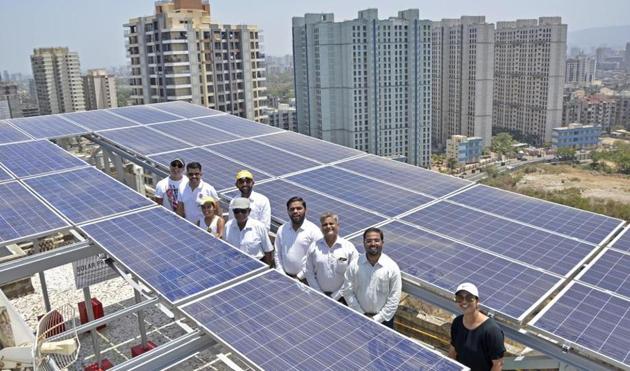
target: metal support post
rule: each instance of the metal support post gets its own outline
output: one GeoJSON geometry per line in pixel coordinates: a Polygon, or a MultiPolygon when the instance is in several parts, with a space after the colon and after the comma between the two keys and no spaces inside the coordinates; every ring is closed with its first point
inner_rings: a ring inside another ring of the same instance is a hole
{"type": "MultiPolygon", "coordinates": [[[[138,322],[141,339],[141,344],[144,350],[146,348],[147,344],[147,340],[146,329],[144,321],[144,314],[142,310],[140,310],[137,314],[138,318],[138,322]]],[[[134,296],[136,304],[138,304],[142,302],[142,297],[141,293],[137,290],[134,289],[134,296]]],[[[138,284],[138,280],[134,280],[137,284],[138,284]]]]}
{"type": "Polygon", "coordinates": [[[122,156],[114,155],[112,159],[116,170],[117,179],[123,183],[124,184],[128,185],[125,179],[125,174],[122,156]]]}
{"type": "MultiPolygon", "coordinates": [[[[93,321],[94,319],[94,315],[91,300],[91,294],[88,286],[83,289],[84,297],[84,301],[88,318],[88,322],[93,321]]],[[[96,358],[97,364],[100,368],[101,364],[101,357],[96,329],[90,331],[90,333],[92,340],[94,352],[96,358]]]]}
{"type": "Polygon", "coordinates": [[[46,283],[45,275],[43,271],[38,272],[38,273],[41,286],[43,299],[44,303],[45,311],[47,313],[51,311],[51,306],[46,283]]]}

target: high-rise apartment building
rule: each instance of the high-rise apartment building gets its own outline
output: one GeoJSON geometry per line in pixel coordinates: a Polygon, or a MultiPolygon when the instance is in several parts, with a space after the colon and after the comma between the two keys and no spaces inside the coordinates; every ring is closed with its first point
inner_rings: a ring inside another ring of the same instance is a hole
{"type": "Polygon", "coordinates": [[[116,83],[114,76],[107,73],[107,71],[103,69],[92,69],[87,71],[87,74],[83,76],[83,81],[85,96],[86,110],[92,110],[118,107],[116,83]]]}
{"type": "Polygon", "coordinates": [[[567,25],[561,23],[561,17],[542,17],[537,20],[533,19],[519,20],[512,22],[497,22],[495,34],[495,58],[493,120],[493,132],[509,131],[522,141],[537,145],[551,141],[552,128],[561,126],[566,47],[567,25]]]}
{"type": "Polygon", "coordinates": [[[359,11],[357,19],[335,23],[333,14],[307,14],[303,17],[293,17],[293,44],[295,87],[299,132],[319,138],[379,155],[402,159],[409,163],[425,167],[430,166],[431,110],[431,21],[419,19],[419,11],[415,9],[400,11],[396,17],[380,20],[376,9],[359,11]]]}
{"type": "Polygon", "coordinates": [[[5,81],[0,81],[0,120],[4,119],[22,117],[23,115],[21,101],[18,92],[18,87],[16,83],[5,81]]]}
{"type": "Polygon", "coordinates": [[[212,22],[209,3],[199,0],[156,1],[154,15],[132,19],[125,25],[131,68],[132,104],[140,104],[179,100],[183,100],[257,121],[263,121],[266,102],[265,71],[265,58],[262,47],[262,32],[254,25],[223,25],[212,22]]]}
{"type": "Polygon", "coordinates": [[[629,72],[630,74],[630,42],[626,43],[624,55],[624,63],[626,72],[629,72]]]}
{"type": "Polygon", "coordinates": [[[280,103],[277,108],[269,108],[265,111],[268,117],[268,123],[269,125],[291,131],[297,131],[297,113],[296,109],[288,104],[280,103]]]}
{"type": "Polygon", "coordinates": [[[494,69],[494,25],[486,23],[483,16],[465,16],[460,19],[444,19],[439,22],[433,22],[432,31],[432,43],[433,47],[432,60],[433,81],[432,94],[432,140],[435,148],[444,149],[449,138],[454,135],[462,135],[472,137],[481,137],[483,146],[490,145],[492,130],[492,97],[494,69]]]}
{"type": "Polygon", "coordinates": [[[595,78],[596,68],[596,60],[594,57],[582,55],[579,55],[575,57],[566,59],[565,66],[565,84],[570,84],[576,86],[590,85],[595,78]]]}
{"type": "Polygon", "coordinates": [[[83,86],[80,71],[80,66],[78,53],[69,51],[67,47],[56,47],[52,48],[41,48],[35,49],[31,59],[32,69],[34,78],[37,88],[37,98],[41,115],[78,111],[85,111],[85,104],[83,86]]]}

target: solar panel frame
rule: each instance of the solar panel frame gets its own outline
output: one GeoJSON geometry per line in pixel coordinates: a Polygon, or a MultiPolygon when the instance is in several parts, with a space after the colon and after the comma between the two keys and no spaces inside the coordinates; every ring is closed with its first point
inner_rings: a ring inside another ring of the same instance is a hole
{"type": "Polygon", "coordinates": [[[228,141],[231,141],[239,139],[239,137],[190,120],[185,120],[183,121],[179,121],[156,124],[152,124],[147,127],[149,127],[160,132],[177,138],[181,141],[188,143],[194,146],[201,146],[228,141]]]}
{"type": "Polygon", "coordinates": [[[620,232],[620,233],[609,245],[609,247],[619,251],[630,252],[630,231],[630,225],[620,232]]]}
{"type": "Polygon", "coordinates": [[[106,131],[98,133],[99,136],[130,152],[145,156],[166,152],[175,151],[193,147],[194,146],[157,131],[145,126],[135,126],[137,127],[126,128],[106,131]]]}
{"type": "Polygon", "coordinates": [[[203,106],[181,101],[173,101],[171,102],[167,102],[152,104],[150,105],[152,108],[172,114],[187,118],[203,117],[207,116],[222,115],[226,113],[219,111],[204,107],[203,106]]]}
{"type": "Polygon", "coordinates": [[[151,208],[138,210],[128,213],[80,225],[78,229],[110,255],[127,270],[136,276],[158,295],[173,305],[181,305],[195,298],[220,289],[247,277],[268,269],[263,263],[250,257],[204,230],[158,205],[151,208]],[[181,235],[173,236],[176,231],[182,231],[181,235]],[[218,277],[227,272],[228,277],[218,277]],[[116,223],[124,224],[124,228],[116,223]],[[140,235],[143,240],[139,241],[140,235]]]}
{"type": "Polygon", "coordinates": [[[4,182],[0,184],[0,226],[0,244],[5,245],[16,242],[30,240],[70,228],[70,224],[60,216],[48,205],[40,200],[39,198],[23,185],[17,181],[4,182]],[[35,219],[45,224],[43,227],[34,227],[35,219]]]}
{"type": "Polygon", "coordinates": [[[45,115],[25,118],[12,119],[8,120],[13,126],[21,130],[36,139],[49,139],[78,136],[90,133],[90,130],[63,118],[63,115],[45,115]]]}
{"type": "Polygon", "coordinates": [[[544,335],[565,345],[596,358],[602,359],[611,364],[623,369],[630,367],[630,349],[627,345],[630,334],[630,301],[619,296],[576,281],[571,281],[555,298],[528,323],[528,329],[544,335]],[[606,339],[599,349],[595,349],[594,343],[588,344],[581,343],[579,338],[585,335],[590,336],[602,332],[602,328],[606,339]],[[589,323],[580,330],[561,328],[568,320],[573,325],[583,325],[584,322],[574,320],[573,316],[578,311],[589,318],[589,323]],[[617,324],[611,328],[602,323],[606,319],[601,319],[597,316],[609,305],[614,306],[613,310],[604,312],[612,316],[619,315],[620,319],[612,318],[617,324]],[[611,348],[627,355],[620,361],[610,354],[611,348]],[[624,339],[627,347],[623,348],[624,341],[608,343],[608,339],[613,335],[616,340],[624,339]],[[614,331],[620,331],[622,320],[626,324],[623,333],[619,337],[614,331]],[[586,299],[592,299],[596,295],[598,301],[593,304],[585,304],[586,299]],[[579,299],[572,297],[579,294],[579,299]],[[546,317],[556,317],[548,320],[546,317]],[[553,311],[560,311],[558,314],[553,311]],[[601,351],[602,347],[606,352],[601,351]],[[618,344],[622,344],[620,349],[618,344]]]}
{"type": "Polygon", "coordinates": [[[589,285],[594,286],[602,290],[612,292],[630,299],[630,253],[627,253],[612,249],[603,249],[595,258],[592,262],[577,275],[575,279],[589,285]]]}
{"type": "Polygon", "coordinates": [[[15,142],[28,141],[33,139],[32,137],[19,130],[7,122],[3,121],[0,121],[0,144],[15,143],[15,142]]]}
{"type": "Polygon", "coordinates": [[[23,142],[1,145],[0,148],[0,163],[13,174],[19,178],[55,172],[74,168],[90,166],[86,162],[74,156],[51,142],[47,140],[34,140],[36,141],[23,142]]]}
{"type": "Polygon", "coordinates": [[[218,115],[194,119],[196,122],[218,129],[225,131],[243,138],[248,138],[284,131],[281,129],[264,124],[259,123],[231,115],[218,115]]]}
{"type": "Polygon", "coordinates": [[[466,368],[432,349],[419,344],[389,328],[380,325],[347,307],[340,304],[320,293],[296,282],[274,270],[268,270],[231,287],[203,297],[181,307],[182,311],[213,337],[234,351],[252,367],[262,369],[310,370],[361,369],[407,369],[458,370],[466,368]],[[266,293],[274,292],[273,296],[266,293]]]}
{"type": "Polygon", "coordinates": [[[554,203],[483,185],[477,185],[447,198],[452,202],[537,227],[556,233],[575,238],[594,244],[600,244],[606,241],[624,224],[622,220],[554,203]]]}
{"type": "Polygon", "coordinates": [[[153,206],[154,202],[100,171],[91,167],[87,167],[69,171],[33,177],[23,180],[33,191],[51,205],[57,212],[65,217],[73,224],[85,223],[146,207],[153,206]]]}
{"type": "Polygon", "coordinates": [[[10,173],[1,166],[0,167],[0,183],[7,181],[11,181],[11,180],[15,179],[10,173]]]}
{"type": "Polygon", "coordinates": [[[128,127],[138,126],[139,124],[117,115],[113,114],[106,110],[93,110],[91,111],[75,112],[64,114],[61,116],[92,131],[97,131],[116,129],[128,127]]]}
{"type": "Polygon", "coordinates": [[[107,111],[142,125],[163,122],[181,120],[182,118],[164,111],[155,109],[148,105],[138,105],[136,106],[131,106],[107,109],[107,111]]]}
{"type": "Polygon", "coordinates": [[[592,245],[501,218],[453,203],[446,200],[432,204],[403,217],[402,220],[456,240],[471,244],[487,251],[521,261],[527,264],[567,277],[571,275],[592,256],[596,253],[596,248],[592,245]],[[519,249],[513,247],[518,245],[519,249]]]}

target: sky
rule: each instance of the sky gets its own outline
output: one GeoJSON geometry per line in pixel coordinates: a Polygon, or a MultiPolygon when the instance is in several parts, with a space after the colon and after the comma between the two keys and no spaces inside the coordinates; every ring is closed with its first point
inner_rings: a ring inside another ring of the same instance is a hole
{"type": "MultiPolygon", "coordinates": [[[[218,23],[253,24],[263,29],[265,53],[271,55],[291,54],[291,18],[309,13],[334,13],[337,21],[356,18],[358,10],[377,7],[380,19],[396,15],[399,10],[418,7],[422,19],[458,18],[463,15],[485,15],[488,22],[545,16],[561,16],[564,23],[568,24],[569,32],[588,28],[626,25],[630,24],[630,0],[571,0],[530,0],[526,1],[500,0],[390,0],[386,1],[366,0],[321,0],[315,1],[289,0],[246,1],[236,0],[218,0],[210,2],[213,21],[218,23]]],[[[126,65],[123,24],[131,18],[153,14],[154,0],[0,0],[0,70],[30,74],[30,57],[33,49],[39,47],[66,46],[79,53],[82,70],[126,65]]]]}

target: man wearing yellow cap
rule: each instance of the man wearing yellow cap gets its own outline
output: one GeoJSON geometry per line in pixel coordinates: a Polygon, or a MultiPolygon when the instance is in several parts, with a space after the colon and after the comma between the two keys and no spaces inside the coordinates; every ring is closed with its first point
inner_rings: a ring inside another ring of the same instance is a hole
{"type": "MultiPolygon", "coordinates": [[[[247,170],[241,170],[236,175],[236,182],[235,184],[241,193],[240,197],[249,199],[251,212],[250,213],[249,218],[262,222],[268,231],[270,230],[271,222],[271,209],[269,199],[265,196],[257,192],[253,191],[254,183],[254,178],[252,173],[247,170]]],[[[232,209],[233,199],[230,204],[229,209],[229,218],[233,220],[234,216],[232,209]]]]}

